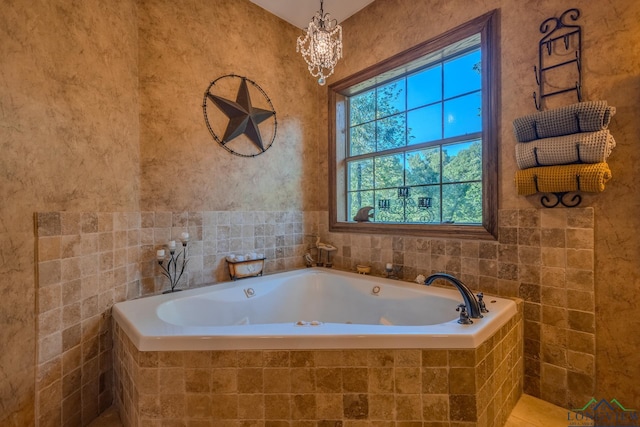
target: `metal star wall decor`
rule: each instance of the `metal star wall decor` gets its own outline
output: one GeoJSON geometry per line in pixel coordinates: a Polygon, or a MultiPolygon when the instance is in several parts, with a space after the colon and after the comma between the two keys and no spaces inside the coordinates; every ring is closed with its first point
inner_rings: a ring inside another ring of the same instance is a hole
{"type": "Polygon", "coordinates": [[[222,147],[233,154],[244,157],[254,157],[265,152],[274,143],[277,127],[276,114],[270,99],[258,84],[248,78],[231,74],[223,76],[211,82],[204,95],[203,106],[205,121],[212,136],[222,147]],[[228,118],[223,138],[217,136],[222,132],[216,132],[207,112],[208,101],[213,104],[228,118]],[[249,85],[256,89],[264,98],[270,109],[259,108],[252,104],[249,85]],[[229,99],[218,94],[223,82],[228,89],[229,84],[238,84],[238,88],[235,101],[229,99]],[[272,137],[265,143],[259,124],[273,119],[272,130],[272,137]],[[230,82],[225,79],[233,79],[239,82],[230,82]],[[245,138],[237,138],[244,134],[245,138]],[[233,145],[229,143],[236,140],[233,145]]]}

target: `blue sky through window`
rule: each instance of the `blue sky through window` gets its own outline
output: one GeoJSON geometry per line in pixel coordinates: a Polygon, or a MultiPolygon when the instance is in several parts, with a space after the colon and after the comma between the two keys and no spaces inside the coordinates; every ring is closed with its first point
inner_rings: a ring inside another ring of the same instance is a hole
{"type": "Polygon", "coordinates": [[[350,98],[351,156],[395,148],[480,132],[482,128],[481,105],[481,50],[477,49],[457,57],[432,66],[354,96],[350,98]],[[375,131],[371,122],[377,123],[375,131]],[[406,120],[406,136],[404,127],[406,120]]]}
{"type": "Polygon", "coordinates": [[[438,222],[445,221],[479,222],[481,217],[481,202],[482,176],[481,165],[482,141],[477,137],[482,131],[482,104],[481,51],[477,48],[460,55],[416,71],[350,97],[349,129],[350,135],[349,156],[360,156],[352,161],[347,160],[348,170],[348,208],[352,217],[361,206],[375,206],[377,222],[438,222]],[[416,206],[420,198],[431,200],[429,212],[416,206]],[[411,196],[401,199],[397,189],[410,186],[411,196]],[[472,205],[464,208],[457,207],[460,203],[472,205]],[[465,202],[470,193],[474,201],[465,202]],[[400,201],[405,204],[398,208],[400,201]]]}

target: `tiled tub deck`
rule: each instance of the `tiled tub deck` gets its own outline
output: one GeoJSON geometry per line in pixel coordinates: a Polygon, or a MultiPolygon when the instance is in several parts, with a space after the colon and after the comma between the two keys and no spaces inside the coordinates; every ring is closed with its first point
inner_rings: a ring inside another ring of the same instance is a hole
{"type": "Polygon", "coordinates": [[[521,395],[523,382],[522,305],[519,301],[518,313],[477,349],[465,350],[436,350],[402,349],[217,351],[140,352],[119,326],[114,325],[115,397],[123,423],[127,426],[312,427],[384,426],[469,427],[502,426],[521,395]]]}

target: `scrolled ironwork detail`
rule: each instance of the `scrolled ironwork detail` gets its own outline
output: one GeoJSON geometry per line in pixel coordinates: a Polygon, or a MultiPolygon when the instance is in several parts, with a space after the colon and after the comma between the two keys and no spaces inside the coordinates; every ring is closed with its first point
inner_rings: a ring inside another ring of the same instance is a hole
{"type": "Polygon", "coordinates": [[[576,207],[581,203],[582,199],[581,195],[576,193],[568,202],[563,199],[570,192],[559,192],[557,193],[552,193],[556,198],[555,202],[551,202],[551,200],[547,194],[543,195],[540,200],[541,204],[546,208],[554,208],[560,204],[568,208],[576,207]]]}
{"type": "MultiPolygon", "coordinates": [[[[542,22],[540,26],[540,32],[543,34],[550,32],[552,33],[558,29],[565,27],[578,27],[580,26],[570,25],[565,22],[565,18],[568,16],[573,21],[577,21],[580,16],[580,11],[575,8],[565,10],[559,18],[555,17],[551,17],[542,22]],[[550,29],[550,23],[555,23],[554,27],[550,29]]],[[[564,44],[569,44],[566,40],[564,44]]]]}

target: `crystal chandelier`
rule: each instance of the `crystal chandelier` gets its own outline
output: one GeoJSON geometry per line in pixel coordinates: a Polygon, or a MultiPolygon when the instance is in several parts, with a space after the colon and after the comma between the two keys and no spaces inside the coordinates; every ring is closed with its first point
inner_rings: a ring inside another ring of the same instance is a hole
{"type": "Polygon", "coordinates": [[[324,14],[323,9],[323,0],[321,0],[321,5],[320,9],[311,20],[306,30],[304,35],[299,36],[297,40],[297,52],[301,52],[304,59],[312,76],[317,77],[319,85],[324,85],[327,78],[333,74],[334,68],[339,60],[342,56],[342,29],[335,19],[331,19],[330,13],[324,14]]]}

